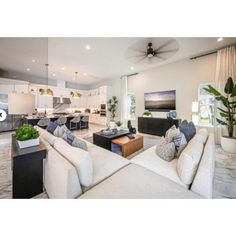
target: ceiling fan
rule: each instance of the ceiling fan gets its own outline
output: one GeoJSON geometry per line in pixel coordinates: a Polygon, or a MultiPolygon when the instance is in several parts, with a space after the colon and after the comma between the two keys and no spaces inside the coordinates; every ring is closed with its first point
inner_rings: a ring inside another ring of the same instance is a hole
{"type": "Polygon", "coordinates": [[[142,62],[146,62],[151,63],[155,60],[157,59],[160,61],[166,60],[173,56],[178,50],[179,48],[177,41],[175,39],[167,38],[155,38],[151,39],[147,39],[136,42],[135,44],[130,46],[127,50],[126,55],[127,60],[131,61],[133,63],[137,64],[142,62]]]}

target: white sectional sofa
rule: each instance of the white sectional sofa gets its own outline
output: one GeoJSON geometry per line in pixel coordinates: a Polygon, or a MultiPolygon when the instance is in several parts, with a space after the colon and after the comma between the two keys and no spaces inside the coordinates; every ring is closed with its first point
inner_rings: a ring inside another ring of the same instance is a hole
{"type": "MultiPolygon", "coordinates": [[[[87,186],[81,184],[81,175],[80,170],[74,160],[70,158],[70,153],[74,154],[77,151],[63,140],[55,136],[40,128],[36,128],[39,130],[41,140],[45,143],[48,150],[48,154],[44,164],[44,185],[50,198],[145,198],[212,198],[212,193],[214,166],[215,151],[213,135],[207,135],[204,140],[199,139],[199,133],[193,138],[185,149],[182,159],[189,155],[186,173],[180,176],[177,169],[181,169],[180,162],[177,158],[169,163],[161,159],[155,152],[155,146],[143,152],[135,157],[130,161],[118,155],[87,142],[88,149],[88,153],[92,162],[92,176],[91,183],[84,182],[87,186]],[[197,155],[194,151],[195,142],[202,142],[202,151],[200,151],[200,159],[198,163],[195,159],[197,155]],[[194,170],[194,175],[189,175],[189,170],[194,170]],[[186,178],[190,178],[190,183],[186,182],[186,178]]],[[[84,171],[86,176],[88,171],[84,171]]]]}

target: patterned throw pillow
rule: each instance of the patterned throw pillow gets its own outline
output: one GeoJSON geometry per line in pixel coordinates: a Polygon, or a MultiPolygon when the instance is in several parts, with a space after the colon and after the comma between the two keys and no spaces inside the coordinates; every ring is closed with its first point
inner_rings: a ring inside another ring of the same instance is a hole
{"type": "Polygon", "coordinates": [[[72,145],[73,141],[74,141],[75,137],[70,131],[70,133],[68,132],[64,132],[63,136],[62,137],[65,141],[71,145],[72,145]]]}
{"type": "Polygon", "coordinates": [[[180,133],[175,136],[174,135],[173,142],[175,145],[176,152],[176,156],[179,157],[181,153],[184,149],[187,144],[187,141],[184,134],[181,131],[180,133]]]}
{"type": "Polygon", "coordinates": [[[58,123],[56,122],[54,122],[50,121],[46,129],[49,133],[53,134],[57,127],[58,127],[58,123]]]}
{"type": "Polygon", "coordinates": [[[174,124],[171,128],[166,131],[165,138],[167,143],[173,142],[172,141],[174,136],[176,136],[179,132],[179,128],[178,130],[174,124]]]}
{"type": "Polygon", "coordinates": [[[80,148],[86,151],[88,151],[87,145],[85,141],[76,137],[75,137],[72,143],[72,146],[75,147],[80,148]]]}
{"type": "Polygon", "coordinates": [[[60,126],[57,133],[57,136],[62,138],[64,133],[70,133],[71,131],[64,125],[62,126],[60,126]]]}
{"type": "Polygon", "coordinates": [[[179,129],[183,134],[184,132],[185,137],[188,143],[191,140],[196,133],[196,129],[194,124],[193,122],[189,122],[189,123],[185,120],[180,124],[179,129]]]}
{"type": "Polygon", "coordinates": [[[166,161],[170,162],[171,161],[175,158],[175,146],[173,142],[167,143],[164,137],[162,137],[159,143],[156,147],[156,154],[161,158],[166,161]]]}

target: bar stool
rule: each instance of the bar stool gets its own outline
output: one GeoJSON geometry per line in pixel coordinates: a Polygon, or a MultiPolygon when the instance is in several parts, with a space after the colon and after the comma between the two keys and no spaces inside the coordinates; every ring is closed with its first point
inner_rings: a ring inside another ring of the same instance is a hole
{"type": "Polygon", "coordinates": [[[66,124],[67,120],[67,118],[63,116],[60,116],[57,120],[56,122],[60,125],[58,126],[61,126],[65,124],[66,124]]]}
{"type": "Polygon", "coordinates": [[[80,129],[84,128],[88,128],[88,125],[87,124],[89,120],[89,116],[83,116],[81,119],[80,125],[80,129]]]}
{"type": "Polygon", "coordinates": [[[50,119],[46,117],[45,118],[41,118],[38,122],[37,125],[42,128],[46,129],[50,122],[50,119]]]}
{"type": "Polygon", "coordinates": [[[81,117],[80,116],[76,116],[71,120],[70,121],[70,130],[77,129],[78,129],[78,124],[80,123],[81,117]]]}

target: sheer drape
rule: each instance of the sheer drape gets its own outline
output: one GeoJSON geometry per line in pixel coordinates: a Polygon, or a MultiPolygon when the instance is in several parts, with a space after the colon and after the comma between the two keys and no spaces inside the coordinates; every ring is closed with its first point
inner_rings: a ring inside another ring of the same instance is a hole
{"type": "MultiPolygon", "coordinates": [[[[220,50],[218,50],[217,55],[216,70],[216,74],[215,79],[216,87],[219,91],[223,93],[225,84],[228,78],[228,77],[232,77],[234,81],[235,84],[236,80],[236,48],[235,46],[231,46],[220,50]]],[[[215,137],[216,143],[220,143],[220,138],[222,134],[222,131],[220,126],[215,126],[215,137]]],[[[217,111],[215,108],[216,112],[215,116],[218,116],[217,111]]],[[[216,104],[217,107],[220,104],[216,104]]]]}
{"type": "Polygon", "coordinates": [[[128,104],[127,97],[128,93],[127,89],[128,91],[127,85],[128,87],[128,78],[127,76],[123,76],[122,78],[121,76],[121,121],[123,125],[121,125],[125,128],[127,127],[128,115],[128,104]]]}

